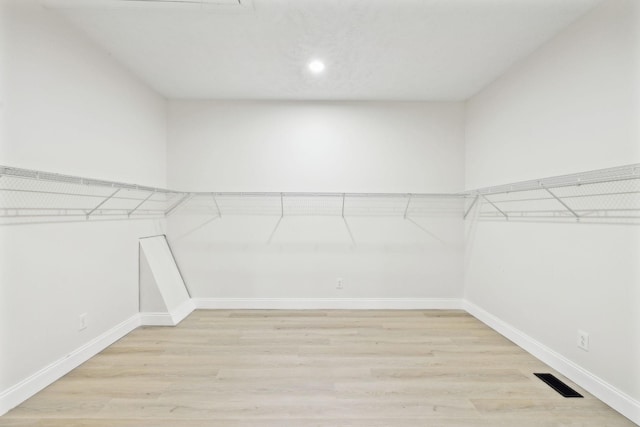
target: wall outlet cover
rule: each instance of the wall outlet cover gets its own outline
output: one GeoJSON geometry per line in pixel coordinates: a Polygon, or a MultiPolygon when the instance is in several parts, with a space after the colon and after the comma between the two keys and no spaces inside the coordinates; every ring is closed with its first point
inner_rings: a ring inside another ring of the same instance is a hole
{"type": "Polygon", "coordinates": [[[84,313],[79,316],[78,330],[81,331],[86,329],[87,327],[87,313],[84,313]]]}
{"type": "Polygon", "coordinates": [[[578,330],[577,341],[577,346],[582,349],[586,351],[589,351],[589,335],[586,331],[578,330]]]}

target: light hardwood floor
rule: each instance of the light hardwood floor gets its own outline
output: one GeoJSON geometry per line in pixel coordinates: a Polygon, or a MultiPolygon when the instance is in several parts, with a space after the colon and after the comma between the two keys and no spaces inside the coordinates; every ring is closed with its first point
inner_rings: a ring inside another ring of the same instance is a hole
{"type": "Polygon", "coordinates": [[[635,425],[471,316],[461,311],[197,311],[176,327],[146,327],[138,329],[1,418],[0,426],[187,426],[243,426],[384,427],[432,426],[463,427],[631,426],[635,425]],[[552,372],[586,396],[582,399],[565,399],[533,376],[533,372],[552,372]]]}

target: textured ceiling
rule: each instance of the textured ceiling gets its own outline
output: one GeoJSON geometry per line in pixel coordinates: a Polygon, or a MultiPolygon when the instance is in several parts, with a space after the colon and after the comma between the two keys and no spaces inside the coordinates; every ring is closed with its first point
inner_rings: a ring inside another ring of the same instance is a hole
{"type": "Polygon", "coordinates": [[[141,7],[113,8],[87,7],[89,1],[57,10],[157,91],[170,98],[389,100],[460,100],[469,98],[599,2],[601,0],[251,0],[242,6],[229,8],[190,9],[141,7]],[[321,58],[326,64],[326,71],[320,76],[312,76],[305,67],[311,58],[321,58]]]}

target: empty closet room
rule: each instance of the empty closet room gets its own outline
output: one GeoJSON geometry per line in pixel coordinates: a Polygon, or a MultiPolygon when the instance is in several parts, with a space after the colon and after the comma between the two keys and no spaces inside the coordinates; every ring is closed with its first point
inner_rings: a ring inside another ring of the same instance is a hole
{"type": "Polygon", "coordinates": [[[449,426],[632,426],[640,424],[640,0],[0,0],[0,426],[449,426]]]}

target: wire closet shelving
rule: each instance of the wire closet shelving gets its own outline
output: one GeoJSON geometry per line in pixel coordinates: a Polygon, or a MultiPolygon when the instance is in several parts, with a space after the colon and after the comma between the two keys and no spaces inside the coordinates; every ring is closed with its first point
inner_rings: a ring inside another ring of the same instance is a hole
{"type": "Polygon", "coordinates": [[[487,220],[565,221],[634,224],[640,224],[640,163],[618,167],[527,181],[504,185],[483,188],[467,192],[471,205],[479,204],[477,218],[487,220]]]}
{"type": "Polygon", "coordinates": [[[59,174],[0,166],[0,224],[8,224],[30,222],[44,222],[112,219],[136,219],[161,218],[185,196],[181,193],[163,189],[59,174]]]}
{"type": "Polygon", "coordinates": [[[232,215],[270,215],[283,217],[296,215],[353,217],[357,216],[410,218],[415,217],[450,217],[467,218],[471,216],[480,220],[526,220],[600,222],[640,224],[640,163],[627,166],[485,188],[460,193],[442,194],[376,193],[271,193],[185,192],[8,167],[0,167],[0,225],[42,222],[128,219],[161,219],[178,212],[182,214],[223,216],[232,215]]]}

